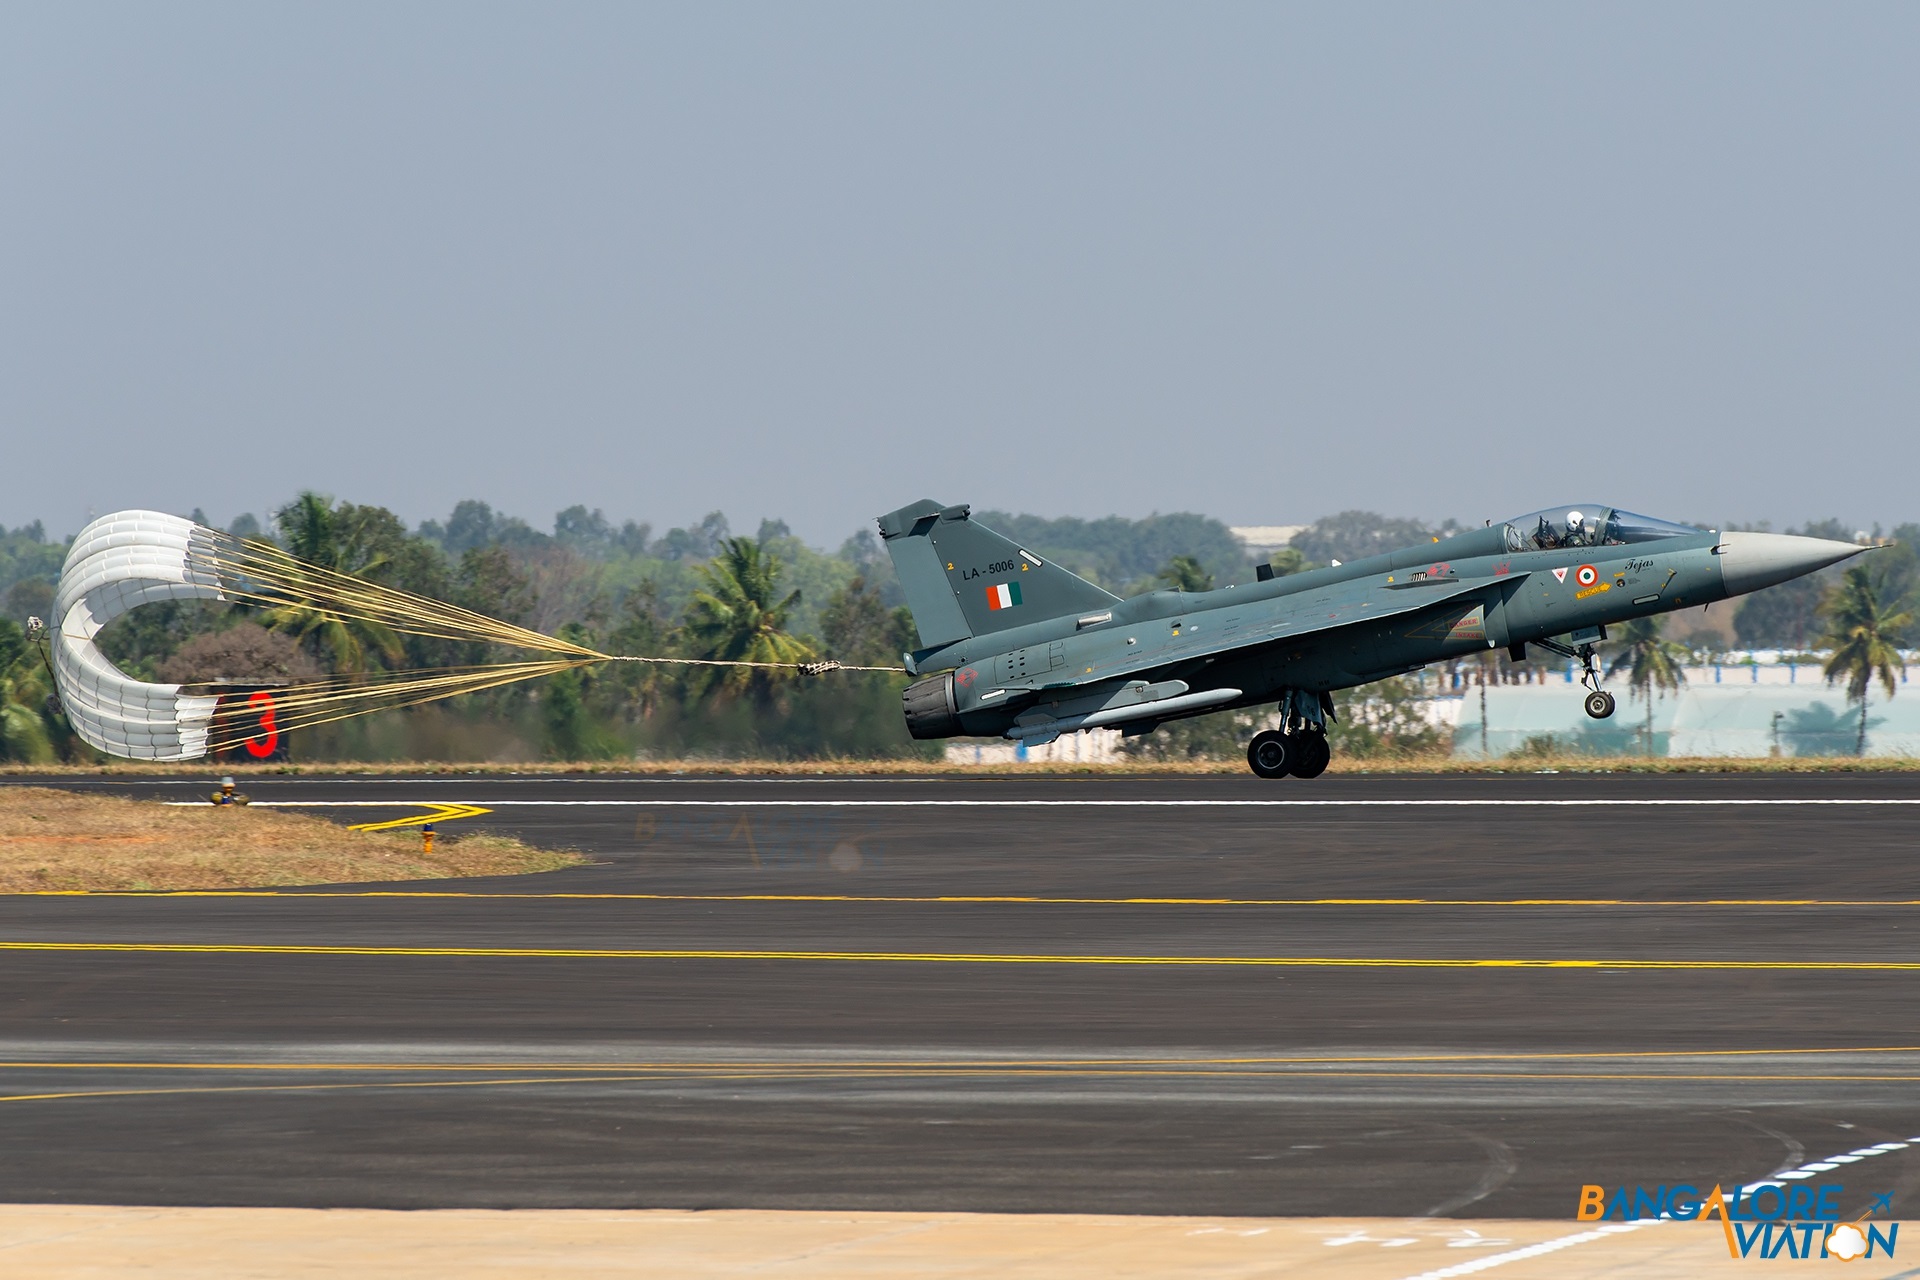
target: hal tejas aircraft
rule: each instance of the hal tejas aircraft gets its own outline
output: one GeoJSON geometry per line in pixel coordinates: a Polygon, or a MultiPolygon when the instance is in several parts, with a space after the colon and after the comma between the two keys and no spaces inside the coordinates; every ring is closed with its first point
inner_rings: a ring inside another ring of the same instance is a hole
{"type": "Polygon", "coordinates": [[[1866,550],[1851,543],[1763,533],[1721,533],[1588,504],[1559,507],[1362,560],[1279,578],[1263,565],[1259,581],[1201,593],[1160,590],[1123,600],[970,519],[970,508],[923,500],[878,518],[879,528],[905,591],[922,647],[904,657],[909,674],[929,674],[903,693],[905,720],[915,739],[992,735],[1036,745],[1082,729],[1113,725],[1128,735],[1148,733],[1169,721],[1222,710],[1278,704],[1282,724],[1251,739],[1248,764],[1260,777],[1315,777],[1331,759],[1324,726],[1334,710],[1330,693],[1417,670],[1430,663],[1501,647],[1521,661],[1531,646],[1581,662],[1587,715],[1603,719],[1615,711],[1593,658],[1609,624],[1745,594],[1828,566],[1866,550]]]}

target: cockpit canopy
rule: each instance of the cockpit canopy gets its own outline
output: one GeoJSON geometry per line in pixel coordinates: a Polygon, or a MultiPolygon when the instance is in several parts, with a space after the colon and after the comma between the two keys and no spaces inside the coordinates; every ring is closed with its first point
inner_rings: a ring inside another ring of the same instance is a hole
{"type": "Polygon", "coordinates": [[[1513,519],[1505,524],[1506,547],[1510,553],[1574,547],[1623,545],[1705,533],[1698,528],[1597,505],[1572,505],[1542,510],[1513,519]]]}

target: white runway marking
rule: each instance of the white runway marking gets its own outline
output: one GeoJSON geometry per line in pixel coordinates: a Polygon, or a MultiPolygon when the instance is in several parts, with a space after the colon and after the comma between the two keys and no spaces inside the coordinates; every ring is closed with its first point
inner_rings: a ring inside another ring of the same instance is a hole
{"type": "Polygon", "coordinates": [[[1634,1231],[1660,1223],[1663,1219],[1645,1219],[1637,1222],[1616,1223],[1516,1249],[1505,1253],[1482,1256],[1469,1261],[1421,1273],[1407,1280],[1452,1280],[1513,1262],[1534,1258],[1570,1247],[1634,1231]]]}
{"type": "Polygon", "coordinates": [[[1908,1149],[1912,1145],[1920,1142],[1920,1136],[1904,1142],[1889,1142],[1861,1148],[1845,1154],[1827,1157],[1823,1160],[1807,1163],[1746,1185],[1740,1189],[1743,1194],[1750,1194],[1764,1187],[1777,1186],[1783,1181],[1802,1180],[1840,1167],[1844,1164],[1908,1149]]]}

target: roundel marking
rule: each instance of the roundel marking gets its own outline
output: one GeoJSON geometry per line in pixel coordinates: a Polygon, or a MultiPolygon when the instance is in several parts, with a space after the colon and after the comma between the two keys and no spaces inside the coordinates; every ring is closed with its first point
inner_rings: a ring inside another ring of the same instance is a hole
{"type": "Polygon", "coordinates": [[[1581,587],[1593,586],[1597,581],[1599,576],[1596,567],[1590,564],[1580,566],[1576,572],[1576,580],[1581,587]]]}

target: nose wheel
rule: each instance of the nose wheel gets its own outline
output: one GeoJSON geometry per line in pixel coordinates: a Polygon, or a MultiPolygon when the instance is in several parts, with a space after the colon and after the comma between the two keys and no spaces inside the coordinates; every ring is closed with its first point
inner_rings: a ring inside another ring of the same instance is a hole
{"type": "Polygon", "coordinates": [[[1612,695],[1600,688],[1600,675],[1595,658],[1596,650],[1592,643],[1583,643],[1576,647],[1570,647],[1551,640],[1537,640],[1530,643],[1581,662],[1583,667],[1581,682],[1588,690],[1583,703],[1586,714],[1593,719],[1605,719],[1612,716],[1616,708],[1616,700],[1612,695]]]}

